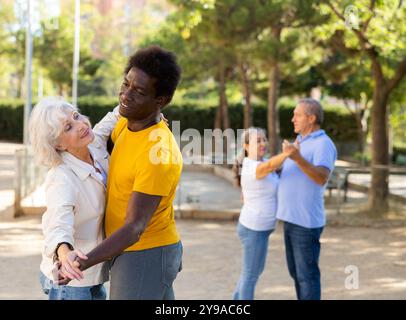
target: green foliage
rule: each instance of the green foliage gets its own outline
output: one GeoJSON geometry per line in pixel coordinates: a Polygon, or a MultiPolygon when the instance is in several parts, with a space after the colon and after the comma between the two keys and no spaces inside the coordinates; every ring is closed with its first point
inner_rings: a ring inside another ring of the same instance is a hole
{"type": "Polygon", "coordinates": [[[24,103],[22,100],[10,99],[0,100],[0,140],[4,140],[17,141],[21,142],[23,139],[23,117],[24,103]]]}
{"type": "MultiPolygon", "coordinates": [[[[192,128],[196,129],[203,134],[205,129],[212,129],[215,117],[216,105],[208,107],[198,106],[191,104],[173,104],[165,108],[163,112],[170,121],[180,121],[181,130],[192,128]]],[[[21,100],[0,100],[0,140],[22,141],[22,129],[24,102],[21,100]]],[[[349,115],[333,109],[327,109],[325,112],[325,122],[323,127],[326,131],[335,141],[346,142],[356,140],[356,128],[354,123],[349,115]]],[[[80,112],[88,116],[93,125],[99,121],[105,114],[113,109],[118,103],[118,99],[113,97],[80,97],[78,100],[78,105],[80,112]]],[[[280,113],[281,135],[283,138],[292,139],[295,137],[291,121],[294,105],[285,100],[285,104],[279,106],[280,113]]],[[[232,104],[229,109],[230,113],[230,122],[231,128],[236,129],[243,128],[243,108],[242,104],[232,104]]],[[[265,105],[254,105],[253,110],[254,125],[261,127],[266,128],[267,109],[265,105]]]]}

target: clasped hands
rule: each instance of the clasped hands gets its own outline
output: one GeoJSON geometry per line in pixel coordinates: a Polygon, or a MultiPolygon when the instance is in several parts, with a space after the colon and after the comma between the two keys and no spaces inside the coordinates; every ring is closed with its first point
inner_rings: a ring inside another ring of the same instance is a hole
{"type": "Polygon", "coordinates": [[[282,144],[282,151],[283,153],[287,153],[292,160],[295,161],[300,157],[300,146],[298,141],[297,140],[293,143],[291,143],[287,140],[284,140],[282,144]]]}
{"type": "Polygon", "coordinates": [[[85,254],[78,249],[76,249],[64,254],[60,255],[54,263],[52,272],[53,278],[53,283],[57,285],[65,285],[72,280],[76,280],[80,281],[84,278],[83,271],[79,270],[81,266],[78,260],[78,258],[83,260],[87,260],[89,258],[85,254]]]}

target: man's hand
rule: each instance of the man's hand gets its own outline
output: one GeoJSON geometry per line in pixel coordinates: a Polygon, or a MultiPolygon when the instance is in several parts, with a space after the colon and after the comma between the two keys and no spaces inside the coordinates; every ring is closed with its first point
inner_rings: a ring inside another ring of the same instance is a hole
{"type": "Polygon", "coordinates": [[[289,159],[290,157],[293,161],[297,161],[300,157],[300,148],[299,144],[297,140],[293,143],[288,142],[290,141],[284,140],[282,145],[282,149],[284,153],[285,152],[289,154],[289,159]]]}
{"type": "Polygon", "coordinates": [[[163,113],[160,113],[160,116],[163,121],[164,119],[165,124],[169,127],[169,120],[165,117],[163,113]]]}
{"type": "Polygon", "coordinates": [[[330,173],[329,169],[322,166],[315,166],[310,163],[301,156],[300,151],[300,147],[297,139],[293,144],[288,142],[287,140],[284,140],[283,145],[283,152],[290,153],[289,158],[291,158],[308,177],[316,183],[320,185],[324,185],[327,181],[330,173]]]}

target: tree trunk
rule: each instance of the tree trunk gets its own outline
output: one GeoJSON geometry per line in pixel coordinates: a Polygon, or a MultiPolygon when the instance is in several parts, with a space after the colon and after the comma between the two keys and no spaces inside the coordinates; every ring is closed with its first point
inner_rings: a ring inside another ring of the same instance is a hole
{"type": "Polygon", "coordinates": [[[364,154],[365,142],[364,129],[362,123],[362,117],[361,110],[357,110],[354,114],[354,117],[356,121],[358,138],[358,150],[362,155],[364,154]]]}
{"type": "Polygon", "coordinates": [[[268,103],[268,129],[269,145],[269,149],[271,156],[272,156],[278,153],[280,145],[279,117],[277,107],[277,103],[279,92],[279,85],[280,83],[279,68],[278,64],[275,60],[271,65],[269,73],[268,103]]]}
{"type": "Polygon", "coordinates": [[[222,117],[221,106],[219,105],[216,110],[214,125],[214,128],[217,129],[221,129],[222,117]]]}
{"type": "Polygon", "coordinates": [[[388,109],[387,111],[388,94],[382,90],[382,81],[375,80],[375,84],[371,117],[372,133],[372,155],[371,170],[372,174],[371,181],[371,186],[369,192],[369,200],[370,214],[373,216],[383,216],[388,208],[388,197],[389,193],[388,180],[388,168],[380,168],[376,166],[385,166],[389,165],[388,142],[388,109]]]}
{"type": "Polygon", "coordinates": [[[226,93],[226,83],[225,70],[224,63],[220,63],[219,76],[219,95],[221,112],[222,122],[222,126],[223,130],[228,129],[230,126],[229,122],[228,107],[228,103],[226,93]]]}
{"type": "Polygon", "coordinates": [[[64,94],[63,85],[62,83],[58,83],[57,85],[58,91],[59,96],[63,96],[64,94]]]}
{"type": "Polygon", "coordinates": [[[252,126],[252,116],[251,95],[251,90],[250,83],[248,75],[248,66],[242,62],[240,62],[239,65],[242,81],[243,93],[245,102],[244,107],[243,114],[244,118],[243,119],[243,123],[244,129],[246,129],[252,126]]]}
{"type": "MultiPolygon", "coordinates": [[[[269,145],[269,149],[271,156],[277,154],[280,149],[280,138],[279,121],[279,117],[277,107],[277,103],[279,96],[280,77],[280,73],[278,61],[278,54],[276,53],[275,57],[272,58],[270,66],[269,75],[268,102],[268,129],[269,145]]],[[[272,35],[279,44],[280,41],[280,37],[282,29],[280,26],[272,26],[272,35]]]]}
{"type": "Polygon", "coordinates": [[[17,83],[17,94],[16,94],[18,98],[23,98],[24,93],[25,95],[24,88],[25,85],[24,80],[24,75],[18,75],[17,78],[18,78],[17,83]]]}

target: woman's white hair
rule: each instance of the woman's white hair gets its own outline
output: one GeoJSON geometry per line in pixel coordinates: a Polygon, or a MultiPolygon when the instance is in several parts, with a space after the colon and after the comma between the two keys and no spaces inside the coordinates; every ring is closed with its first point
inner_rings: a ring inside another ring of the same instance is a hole
{"type": "Polygon", "coordinates": [[[62,162],[60,152],[57,148],[58,139],[63,130],[63,126],[64,120],[72,114],[72,112],[77,111],[77,108],[59,97],[46,97],[36,104],[32,111],[29,122],[29,135],[31,144],[33,148],[35,158],[40,163],[51,168],[58,165],[62,162]]]}

